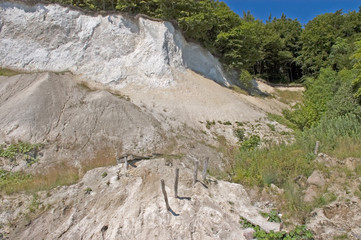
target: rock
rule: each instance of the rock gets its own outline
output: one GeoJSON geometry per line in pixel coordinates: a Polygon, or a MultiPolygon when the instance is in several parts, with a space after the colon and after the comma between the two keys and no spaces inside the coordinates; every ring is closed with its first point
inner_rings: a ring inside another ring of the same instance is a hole
{"type": "Polygon", "coordinates": [[[284,189],[281,189],[276,186],[277,185],[271,184],[270,187],[273,192],[280,195],[284,193],[284,189]]]}
{"type": "Polygon", "coordinates": [[[316,185],[316,186],[321,188],[325,186],[326,182],[321,172],[317,170],[315,170],[307,180],[307,183],[311,185],[316,185]]]}
{"type": "Polygon", "coordinates": [[[308,187],[305,192],[304,199],[305,202],[311,202],[317,197],[318,193],[318,188],[314,185],[312,185],[308,187]]]}
{"type": "Polygon", "coordinates": [[[317,162],[323,164],[328,167],[332,167],[337,166],[338,161],[337,160],[337,159],[331,157],[323,153],[319,153],[316,159],[314,160],[317,162]]]}
{"type": "Polygon", "coordinates": [[[144,16],[133,18],[114,13],[108,16],[96,15],[87,15],[78,10],[71,9],[54,4],[47,5],[41,4],[32,5],[2,1],[0,5],[1,26],[0,37],[0,66],[8,68],[26,71],[53,71],[57,72],[70,71],[86,79],[122,87],[127,83],[144,84],[153,87],[166,87],[174,85],[177,71],[184,71],[187,67],[225,86],[230,85],[219,61],[199,45],[186,42],[180,31],[176,29],[170,22],[150,20],[144,16]]]}
{"type": "Polygon", "coordinates": [[[246,240],[250,240],[254,239],[254,235],[255,231],[253,228],[248,228],[244,230],[243,235],[246,239],[246,240]]]}
{"type": "Polygon", "coordinates": [[[361,159],[353,158],[351,157],[346,159],[345,158],[344,162],[346,166],[349,170],[354,171],[356,168],[359,163],[360,165],[361,159]]]}

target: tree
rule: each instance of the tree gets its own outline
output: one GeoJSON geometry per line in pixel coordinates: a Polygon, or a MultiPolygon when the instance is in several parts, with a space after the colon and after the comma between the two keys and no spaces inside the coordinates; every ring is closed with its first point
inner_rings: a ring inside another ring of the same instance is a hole
{"type": "Polygon", "coordinates": [[[352,80],[352,86],[354,94],[354,97],[358,99],[359,103],[361,103],[361,40],[356,42],[356,49],[354,53],[351,58],[353,61],[353,69],[356,73],[356,77],[355,75],[353,82],[352,80]]]}
{"type": "Polygon", "coordinates": [[[302,47],[301,53],[298,60],[302,65],[302,69],[305,74],[317,75],[317,74],[322,67],[330,66],[328,59],[333,45],[341,34],[342,25],[343,21],[342,11],[340,10],[335,13],[329,13],[317,16],[306,25],[304,30],[301,35],[302,47]]]}
{"type": "Polygon", "coordinates": [[[217,37],[215,44],[216,47],[221,56],[222,61],[228,66],[232,68],[240,70],[244,69],[254,73],[253,65],[254,67],[257,62],[263,59],[262,44],[262,37],[264,30],[264,26],[262,22],[254,20],[256,21],[242,21],[242,23],[228,32],[221,32],[217,37]]]}

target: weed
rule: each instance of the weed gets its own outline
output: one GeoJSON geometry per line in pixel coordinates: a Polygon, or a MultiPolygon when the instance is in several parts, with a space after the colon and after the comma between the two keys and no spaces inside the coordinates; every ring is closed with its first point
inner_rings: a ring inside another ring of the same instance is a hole
{"type": "Polygon", "coordinates": [[[0,68],[0,76],[6,76],[8,77],[20,74],[20,72],[9,69],[4,68],[0,68]]]}
{"type": "Polygon", "coordinates": [[[313,233],[309,230],[304,225],[300,225],[296,226],[294,230],[293,230],[288,233],[284,231],[277,232],[271,231],[268,233],[263,230],[258,226],[256,226],[251,223],[246,219],[242,217],[240,219],[240,223],[242,224],[243,228],[253,228],[255,231],[254,237],[259,240],[287,240],[291,239],[298,240],[313,240],[313,233]]]}
{"type": "Polygon", "coordinates": [[[260,144],[260,140],[261,141],[259,136],[257,135],[253,135],[248,138],[249,139],[244,140],[241,144],[240,149],[243,150],[249,151],[254,149],[260,144]]]}
{"type": "Polygon", "coordinates": [[[48,190],[59,186],[70,185],[75,183],[88,171],[95,168],[104,166],[115,165],[116,161],[114,157],[114,153],[108,149],[104,149],[97,152],[93,158],[80,164],[83,172],[80,172],[79,169],[72,165],[65,163],[61,163],[48,168],[47,170],[40,174],[31,175],[24,172],[9,172],[4,170],[0,170],[0,192],[3,192],[7,194],[11,194],[23,191],[33,193],[44,190],[48,190]]]}
{"type": "Polygon", "coordinates": [[[344,240],[348,239],[348,237],[347,233],[343,233],[345,234],[338,235],[333,237],[334,240],[344,240]]]}
{"type": "Polygon", "coordinates": [[[282,125],[283,125],[293,130],[299,131],[297,130],[299,130],[296,125],[291,122],[282,116],[280,115],[268,113],[267,116],[270,121],[275,121],[282,125]]]}
{"type": "Polygon", "coordinates": [[[267,123],[267,125],[271,131],[276,131],[275,126],[273,124],[267,123]]]}
{"type": "Polygon", "coordinates": [[[238,127],[243,126],[245,124],[242,122],[237,121],[235,122],[238,127]]]}
{"type": "Polygon", "coordinates": [[[89,187],[88,187],[84,190],[85,192],[85,194],[90,194],[92,191],[93,190],[89,187]]]}
{"type": "Polygon", "coordinates": [[[210,127],[216,124],[214,120],[212,121],[207,120],[206,123],[206,128],[208,129],[212,128],[210,127]]]}
{"type": "Polygon", "coordinates": [[[245,133],[243,129],[237,128],[238,129],[234,129],[233,132],[234,134],[237,138],[239,142],[242,142],[243,141],[245,137],[245,133]]]}
{"type": "Polygon", "coordinates": [[[302,102],[303,100],[303,93],[302,91],[298,91],[282,90],[275,89],[276,93],[277,97],[278,95],[279,101],[280,101],[286,104],[289,104],[293,102],[302,102]]]}
{"type": "Polygon", "coordinates": [[[108,175],[107,172],[103,172],[102,174],[102,178],[104,178],[108,175]]]}
{"type": "Polygon", "coordinates": [[[248,92],[244,90],[237,86],[233,85],[232,87],[231,85],[231,89],[236,92],[240,94],[247,95],[249,95],[248,92]]]}
{"type": "Polygon", "coordinates": [[[15,159],[18,154],[21,155],[25,155],[25,160],[27,161],[28,165],[31,165],[37,161],[36,156],[36,155],[39,150],[43,145],[41,144],[35,144],[19,142],[20,143],[12,144],[8,145],[10,146],[1,145],[0,148],[0,157],[6,158],[8,159],[15,160],[15,159]]]}
{"type": "Polygon", "coordinates": [[[39,200],[39,196],[35,193],[33,195],[33,199],[31,203],[28,208],[30,209],[28,210],[32,213],[34,213],[39,207],[41,203],[39,200]]]}
{"type": "Polygon", "coordinates": [[[229,126],[233,124],[229,121],[223,122],[224,125],[228,125],[229,126]]]}

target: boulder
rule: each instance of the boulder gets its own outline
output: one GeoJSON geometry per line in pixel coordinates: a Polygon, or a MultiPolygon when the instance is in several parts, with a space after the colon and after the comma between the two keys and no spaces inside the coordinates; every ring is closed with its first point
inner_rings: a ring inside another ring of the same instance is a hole
{"type": "Polygon", "coordinates": [[[251,240],[254,239],[254,235],[255,231],[253,228],[249,228],[245,229],[243,234],[244,236],[247,240],[251,240]]]}
{"type": "Polygon", "coordinates": [[[308,187],[305,192],[304,199],[305,202],[311,202],[317,197],[318,193],[318,188],[314,185],[312,185],[308,187]]]}
{"type": "Polygon", "coordinates": [[[315,170],[307,180],[307,183],[310,185],[314,185],[321,188],[325,186],[326,182],[326,181],[323,176],[321,172],[317,170],[315,170]]]}

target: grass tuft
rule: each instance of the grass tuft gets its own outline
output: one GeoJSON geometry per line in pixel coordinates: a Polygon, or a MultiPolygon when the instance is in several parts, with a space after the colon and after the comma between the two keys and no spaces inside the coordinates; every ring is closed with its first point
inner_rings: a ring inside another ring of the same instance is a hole
{"type": "Polygon", "coordinates": [[[79,181],[87,171],[100,167],[114,165],[116,164],[113,152],[108,149],[104,149],[97,152],[93,158],[87,161],[82,161],[80,169],[68,163],[60,163],[52,167],[49,167],[44,173],[38,174],[30,174],[23,172],[11,172],[3,170],[0,170],[0,192],[7,194],[12,194],[20,192],[35,193],[39,191],[48,190],[60,186],[64,186],[73,184],[79,181]]]}

